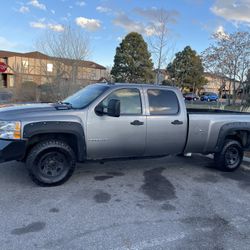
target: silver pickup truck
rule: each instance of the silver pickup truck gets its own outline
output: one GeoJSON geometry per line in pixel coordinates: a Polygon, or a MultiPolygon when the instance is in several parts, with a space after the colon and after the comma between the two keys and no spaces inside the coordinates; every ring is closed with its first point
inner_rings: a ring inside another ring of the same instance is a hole
{"type": "Polygon", "coordinates": [[[36,184],[44,186],[53,186],[61,184],[68,180],[73,173],[77,162],[86,162],[90,160],[99,160],[116,158],[153,157],[175,154],[196,153],[209,154],[213,153],[216,167],[224,171],[233,171],[240,166],[244,151],[250,147],[250,116],[246,113],[241,113],[216,110],[187,110],[181,92],[175,88],[156,85],[136,84],[92,84],[79,91],[62,102],[47,104],[37,104],[17,105],[0,108],[0,162],[12,160],[25,161],[31,178],[36,184]]]}

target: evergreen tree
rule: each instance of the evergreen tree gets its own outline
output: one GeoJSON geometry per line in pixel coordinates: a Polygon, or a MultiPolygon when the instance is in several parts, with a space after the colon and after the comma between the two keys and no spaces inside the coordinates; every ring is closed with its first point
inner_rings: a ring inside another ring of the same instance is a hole
{"type": "Polygon", "coordinates": [[[195,89],[199,89],[208,82],[207,81],[203,76],[204,72],[204,68],[203,68],[201,59],[194,49],[193,51],[190,46],[186,46],[183,51],[176,53],[174,61],[168,65],[167,70],[169,73],[171,78],[174,78],[178,86],[183,88],[187,87],[193,90],[195,89]]]}
{"type": "Polygon", "coordinates": [[[135,32],[132,32],[127,35],[116,49],[116,54],[114,58],[114,65],[111,71],[111,75],[113,76],[115,82],[142,83],[148,83],[153,82],[154,75],[153,70],[153,64],[151,58],[151,54],[149,53],[147,44],[141,35],[135,32]]]}

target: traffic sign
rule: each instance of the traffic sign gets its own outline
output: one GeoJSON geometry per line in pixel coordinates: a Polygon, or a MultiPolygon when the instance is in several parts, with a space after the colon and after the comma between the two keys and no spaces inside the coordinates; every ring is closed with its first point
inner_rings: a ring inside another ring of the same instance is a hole
{"type": "Polygon", "coordinates": [[[5,63],[1,62],[0,63],[0,73],[2,73],[6,71],[7,69],[7,65],[5,63]]]}

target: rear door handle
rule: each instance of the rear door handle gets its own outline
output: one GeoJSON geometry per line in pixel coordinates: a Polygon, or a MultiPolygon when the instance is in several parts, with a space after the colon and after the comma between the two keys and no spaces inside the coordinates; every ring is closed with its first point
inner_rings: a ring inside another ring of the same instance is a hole
{"type": "Polygon", "coordinates": [[[174,125],[179,125],[183,124],[183,122],[178,120],[174,120],[173,122],[170,122],[174,125]]]}
{"type": "Polygon", "coordinates": [[[144,124],[145,123],[138,120],[135,120],[129,124],[136,126],[140,126],[144,124]]]}

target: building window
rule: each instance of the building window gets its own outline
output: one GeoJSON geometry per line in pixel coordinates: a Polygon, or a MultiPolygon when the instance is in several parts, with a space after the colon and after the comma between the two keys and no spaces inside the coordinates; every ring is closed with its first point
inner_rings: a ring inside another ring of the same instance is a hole
{"type": "Polygon", "coordinates": [[[3,60],[2,61],[6,64],[8,64],[8,58],[6,57],[1,59],[3,60]]]}
{"type": "Polygon", "coordinates": [[[9,87],[14,87],[14,76],[13,75],[9,75],[9,87]]]}
{"type": "Polygon", "coordinates": [[[25,68],[29,68],[28,67],[29,64],[27,60],[23,60],[22,62],[22,66],[25,68]]]}
{"type": "Polygon", "coordinates": [[[29,82],[34,80],[32,75],[26,75],[28,74],[24,75],[23,74],[22,81],[25,82],[27,82],[25,81],[29,82]]]}
{"type": "Polygon", "coordinates": [[[91,80],[95,80],[96,78],[96,70],[92,70],[91,73],[91,80]]]}
{"type": "Polygon", "coordinates": [[[53,64],[49,63],[47,65],[47,72],[53,72],[53,64]]]}

